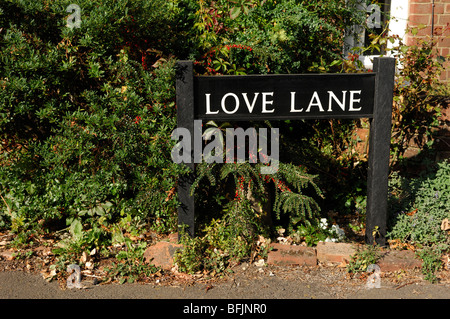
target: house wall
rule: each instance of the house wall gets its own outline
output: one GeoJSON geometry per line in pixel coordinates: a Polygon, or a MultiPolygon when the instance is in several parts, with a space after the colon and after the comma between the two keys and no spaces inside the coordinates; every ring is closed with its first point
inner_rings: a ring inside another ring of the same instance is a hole
{"type": "MultiPolygon", "coordinates": [[[[434,30],[433,36],[437,41],[438,52],[441,56],[450,58],[450,0],[409,0],[408,17],[408,26],[415,27],[422,25],[426,27],[420,29],[415,37],[410,34],[406,36],[406,43],[409,45],[414,44],[417,40],[424,39],[431,37],[432,31],[432,25],[434,30]],[[433,4],[434,6],[434,20],[433,17],[433,4]]],[[[450,63],[448,60],[445,65],[446,69],[441,76],[441,80],[450,84],[450,63]]]]}
{"type": "MultiPolygon", "coordinates": [[[[432,23],[434,28],[433,38],[437,40],[437,44],[438,54],[445,57],[450,61],[450,0],[434,0],[434,21],[432,20],[433,4],[433,0],[391,0],[389,32],[390,35],[398,35],[406,44],[411,45],[415,44],[417,40],[431,38],[432,23]],[[406,27],[417,27],[422,25],[424,26],[415,36],[405,33],[406,27]]],[[[440,161],[444,159],[450,159],[450,97],[443,103],[441,111],[440,124],[435,133],[433,147],[436,152],[436,161],[440,161]]],[[[358,152],[367,153],[368,149],[368,141],[369,129],[365,128],[360,128],[356,132],[361,140],[357,145],[358,152]]],[[[420,154],[422,146],[415,143],[413,138],[408,145],[408,149],[404,155],[407,158],[413,158],[420,154]]],[[[446,84],[450,85],[450,63],[448,60],[444,66],[445,68],[441,76],[441,81],[446,84]]],[[[360,56],[361,60],[367,68],[371,69],[374,56],[360,56]]],[[[390,48],[396,47],[396,43],[392,44],[388,42],[390,48]]]]}

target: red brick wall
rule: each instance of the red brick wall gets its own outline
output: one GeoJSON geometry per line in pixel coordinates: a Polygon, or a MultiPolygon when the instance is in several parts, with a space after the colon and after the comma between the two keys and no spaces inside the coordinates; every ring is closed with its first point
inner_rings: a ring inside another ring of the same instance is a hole
{"type": "MultiPolygon", "coordinates": [[[[434,37],[437,39],[438,43],[437,47],[440,55],[446,57],[450,58],[450,0],[434,0],[434,37]]],[[[407,44],[413,44],[416,38],[420,39],[431,36],[432,16],[432,10],[433,0],[409,0],[409,17],[408,26],[412,27],[421,25],[425,25],[426,27],[420,30],[416,36],[408,35],[407,38],[407,44]]],[[[448,82],[450,82],[450,63],[446,62],[446,69],[441,76],[441,80],[448,82]]]]}

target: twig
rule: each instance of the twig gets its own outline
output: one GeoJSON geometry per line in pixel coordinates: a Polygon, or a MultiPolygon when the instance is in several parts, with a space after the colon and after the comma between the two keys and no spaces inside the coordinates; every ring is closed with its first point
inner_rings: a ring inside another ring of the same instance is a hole
{"type": "Polygon", "coordinates": [[[410,284],[412,284],[416,282],[414,281],[410,282],[409,282],[401,285],[395,288],[397,290],[410,284]]]}
{"type": "Polygon", "coordinates": [[[12,216],[13,218],[11,210],[8,204],[2,195],[0,193],[0,196],[6,205],[8,209],[8,212],[12,219],[12,216]]]}

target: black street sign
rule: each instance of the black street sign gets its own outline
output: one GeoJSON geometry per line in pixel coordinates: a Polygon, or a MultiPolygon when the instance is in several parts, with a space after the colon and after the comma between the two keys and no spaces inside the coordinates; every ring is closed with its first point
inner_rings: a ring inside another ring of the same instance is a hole
{"type": "MultiPolygon", "coordinates": [[[[369,165],[367,184],[366,237],[367,244],[376,243],[385,247],[386,239],[388,182],[392,106],[395,68],[395,58],[382,57],[374,59],[373,72],[358,74],[320,74],[274,75],[224,76],[193,76],[193,61],[179,61],[177,65],[177,124],[179,128],[186,128],[191,134],[193,146],[194,120],[240,121],[348,118],[370,118],[369,165]]],[[[187,225],[187,231],[193,237],[195,233],[195,198],[189,193],[194,177],[195,166],[192,153],[192,159],[188,164],[192,173],[179,179],[178,196],[180,203],[178,214],[179,224],[187,225]]]]}
{"type": "Polygon", "coordinates": [[[345,118],[353,118],[372,117],[373,111],[375,74],[371,73],[364,74],[317,74],[295,75],[260,75],[238,76],[199,76],[194,78],[194,85],[195,117],[199,119],[218,120],[271,120],[296,119],[345,118]]]}

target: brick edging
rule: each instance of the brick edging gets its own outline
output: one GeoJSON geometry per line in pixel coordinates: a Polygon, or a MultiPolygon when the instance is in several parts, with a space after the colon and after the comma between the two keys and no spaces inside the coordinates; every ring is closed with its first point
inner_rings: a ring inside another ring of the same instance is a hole
{"type": "MultiPolygon", "coordinates": [[[[351,261],[351,259],[361,245],[354,243],[345,243],[319,242],[316,247],[297,246],[274,243],[270,244],[272,249],[268,255],[267,263],[271,265],[286,266],[316,266],[318,263],[331,265],[346,264],[351,261]]],[[[415,257],[415,252],[408,250],[401,251],[385,249],[381,251],[382,258],[377,263],[380,267],[381,271],[386,272],[410,269],[421,268],[422,262],[415,257]]]]}

